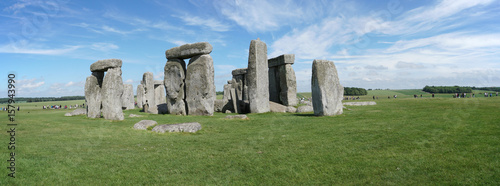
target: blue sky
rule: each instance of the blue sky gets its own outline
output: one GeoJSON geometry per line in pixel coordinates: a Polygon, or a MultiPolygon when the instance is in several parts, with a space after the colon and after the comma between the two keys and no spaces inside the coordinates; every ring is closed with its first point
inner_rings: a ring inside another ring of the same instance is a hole
{"type": "Polygon", "coordinates": [[[293,67],[296,73],[299,92],[310,92],[311,66],[313,59],[327,59],[335,62],[342,85],[349,87],[405,89],[421,88],[427,85],[500,86],[500,2],[493,0],[443,0],[437,1],[417,0],[399,1],[317,0],[248,0],[130,1],[93,1],[65,0],[41,1],[33,0],[7,1],[0,1],[0,75],[4,77],[0,84],[0,97],[6,97],[8,72],[17,73],[17,96],[30,97],[84,95],[85,78],[90,75],[89,65],[100,59],[118,58],[123,60],[122,73],[123,82],[138,86],[144,72],[153,72],[156,80],[163,80],[163,69],[166,62],[164,53],[167,49],[187,43],[207,41],[213,45],[212,57],[214,61],[216,89],[221,91],[225,82],[231,79],[232,69],[247,67],[249,41],[259,38],[268,45],[268,59],[288,52],[295,54],[296,59],[293,67]]]}

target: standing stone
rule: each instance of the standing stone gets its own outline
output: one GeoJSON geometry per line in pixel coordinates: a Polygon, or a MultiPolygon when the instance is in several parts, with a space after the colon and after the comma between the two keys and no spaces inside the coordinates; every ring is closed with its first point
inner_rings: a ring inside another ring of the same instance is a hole
{"type": "Polygon", "coordinates": [[[214,100],[216,99],[214,79],[214,70],[213,61],[210,55],[206,54],[204,55],[196,56],[190,59],[186,74],[186,100],[188,111],[188,115],[213,115],[214,109],[214,100]]]}
{"type": "Polygon", "coordinates": [[[186,115],[186,105],[184,100],[185,98],[185,61],[178,59],[169,59],[166,64],[164,70],[164,83],[166,91],[166,95],[167,111],[169,114],[182,115],[186,115]]]}
{"type": "Polygon", "coordinates": [[[143,84],[145,95],[144,93],[144,98],[143,100],[145,105],[146,103],[150,106],[149,107],[147,112],[154,114],[158,114],[155,99],[155,91],[154,86],[153,73],[151,72],[147,72],[145,73],[144,73],[142,82],[141,83],[143,84]]]}
{"type": "Polygon", "coordinates": [[[141,109],[143,109],[144,99],[144,89],[142,84],[139,84],[137,87],[137,106],[141,109]]]}
{"type": "Polygon", "coordinates": [[[155,101],[157,105],[158,114],[167,114],[168,112],[168,107],[166,101],[165,91],[165,87],[163,84],[163,81],[161,81],[162,84],[155,84],[155,101]]]}
{"type": "Polygon", "coordinates": [[[233,104],[234,113],[240,113],[240,111],[239,107],[237,94],[235,93],[235,89],[233,88],[232,87],[230,91],[232,106],[233,104]]]}
{"type": "Polygon", "coordinates": [[[278,67],[279,71],[279,82],[280,92],[279,96],[280,98],[280,102],[284,105],[289,106],[293,106],[297,105],[297,94],[296,77],[293,69],[291,65],[292,64],[286,64],[278,67]]]}
{"type": "Polygon", "coordinates": [[[266,44],[258,39],[259,40],[252,40],[250,45],[249,50],[248,66],[246,83],[248,87],[248,94],[250,110],[251,113],[262,113],[270,111],[269,102],[269,88],[268,69],[267,52],[267,48],[266,44]]]}
{"type": "Polygon", "coordinates": [[[223,100],[229,100],[230,98],[230,90],[232,85],[230,84],[226,84],[224,85],[223,100]]]}
{"type": "Polygon", "coordinates": [[[100,118],[101,116],[101,89],[99,85],[97,77],[93,75],[92,75],[88,77],[87,77],[85,85],[85,99],[87,107],[87,117],[92,118],[100,118]]]}
{"type": "Polygon", "coordinates": [[[325,116],[337,115],[342,114],[343,110],[342,101],[344,89],[340,84],[336,68],[332,61],[324,60],[317,60],[317,59],[313,61],[312,70],[311,86],[312,92],[312,102],[314,111],[314,115],[321,116],[327,115],[325,116]]]}
{"type": "Polygon", "coordinates": [[[279,72],[277,67],[269,67],[268,76],[269,74],[269,91],[270,101],[278,103],[280,103],[280,77],[279,72]]]}
{"type": "Polygon", "coordinates": [[[123,120],[124,116],[122,110],[122,102],[121,97],[123,93],[123,84],[121,76],[122,72],[121,73],[121,68],[110,68],[105,76],[103,81],[102,92],[102,113],[105,119],[114,120],[123,120]]]}
{"type": "Polygon", "coordinates": [[[134,109],[134,100],[133,85],[131,84],[124,84],[123,86],[122,103],[122,109],[126,109],[126,110],[130,109],[134,109]]]}

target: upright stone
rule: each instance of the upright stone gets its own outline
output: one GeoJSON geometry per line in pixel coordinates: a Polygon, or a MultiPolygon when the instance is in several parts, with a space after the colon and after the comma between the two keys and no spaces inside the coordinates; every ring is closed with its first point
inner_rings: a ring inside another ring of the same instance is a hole
{"type": "Polygon", "coordinates": [[[270,111],[269,102],[269,87],[268,70],[267,51],[267,47],[265,43],[259,40],[252,40],[249,49],[249,54],[247,76],[248,95],[250,107],[250,112],[255,113],[262,113],[270,111]]]}
{"type": "Polygon", "coordinates": [[[311,86],[312,92],[312,102],[314,111],[314,115],[321,116],[328,115],[326,116],[337,115],[342,114],[343,110],[342,100],[344,88],[340,84],[336,68],[333,62],[326,60],[317,60],[317,59],[313,61],[312,70],[311,86]]]}
{"type": "Polygon", "coordinates": [[[178,59],[169,59],[166,64],[164,70],[164,83],[166,91],[166,95],[167,99],[166,100],[168,112],[169,114],[182,115],[186,115],[186,105],[184,100],[185,98],[185,61],[178,59]]]}
{"type": "Polygon", "coordinates": [[[230,84],[226,84],[224,85],[223,100],[229,100],[231,95],[230,94],[230,90],[232,85],[230,84]]]}
{"type": "Polygon", "coordinates": [[[134,101],[133,85],[131,84],[123,84],[122,104],[122,109],[126,109],[126,110],[130,109],[134,109],[134,105],[135,99],[134,101]]]}
{"type": "Polygon", "coordinates": [[[141,109],[143,109],[144,99],[144,89],[142,84],[139,84],[137,87],[137,106],[141,109]]]}
{"type": "Polygon", "coordinates": [[[278,67],[279,71],[280,82],[279,87],[280,87],[280,91],[279,98],[280,96],[280,101],[283,105],[290,106],[296,106],[297,104],[297,94],[296,77],[293,69],[291,65],[292,64],[286,64],[278,67]]]}
{"type": "Polygon", "coordinates": [[[87,107],[87,116],[90,118],[100,118],[101,116],[101,89],[99,85],[97,77],[93,75],[92,75],[88,77],[87,77],[85,85],[85,99],[87,107]]]}
{"type": "Polygon", "coordinates": [[[123,93],[123,84],[121,76],[122,72],[121,73],[121,68],[110,68],[105,76],[103,81],[102,92],[102,113],[105,119],[114,120],[123,120],[124,116],[122,110],[122,102],[121,97],[123,93]]]}
{"type": "Polygon", "coordinates": [[[270,101],[278,103],[280,103],[280,79],[279,72],[277,67],[270,67],[268,72],[269,78],[269,91],[270,101]]]}
{"type": "Polygon", "coordinates": [[[196,56],[190,59],[186,74],[186,101],[189,115],[213,115],[214,109],[214,101],[216,98],[214,80],[214,70],[213,61],[210,55],[206,54],[204,55],[196,56]]]}
{"type": "Polygon", "coordinates": [[[143,100],[145,105],[146,103],[150,106],[149,107],[147,112],[154,114],[158,114],[155,99],[155,93],[154,84],[153,73],[151,72],[147,72],[145,73],[144,73],[142,82],[144,89],[144,98],[143,100]]]}
{"type": "Polygon", "coordinates": [[[161,104],[166,103],[165,89],[164,82],[162,81],[155,81],[155,102],[157,105],[161,104]]]}

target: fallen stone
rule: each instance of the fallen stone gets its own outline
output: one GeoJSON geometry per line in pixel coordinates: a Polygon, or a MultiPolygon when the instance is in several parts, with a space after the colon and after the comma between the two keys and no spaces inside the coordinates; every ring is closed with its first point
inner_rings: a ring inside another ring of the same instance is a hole
{"type": "Polygon", "coordinates": [[[286,108],[286,112],[291,113],[295,113],[297,110],[298,109],[292,106],[287,106],[286,108]]]}
{"type": "Polygon", "coordinates": [[[100,118],[101,116],[101,106],[102,102],[101,97],[101,89],[98,82],[97,78],[93,75],[92,75],[88,77],[87,77],[85,85],[85,100],[87,108],[87,117],[92,118],[100,118]]]}
{"type": "Polygon", "coordinates": [[[248,66],[246,78],[246,84],[248,87],[248,95],[250,110],[251,113],[262,113],[270,111],[269,104],[269,88],[268,69],[267,52],[267,48],[266,44],[258,39],[259,40],[252,40],[250,44],[249,51],[248,66]]]}
{"type": "Polygon", "coordinates": [[[333,62],[326,60],[317,60],[317,59],[313,61],[312,68],[311,88],[312,90],[312,99],[314,111],[314,115],[319,116],[329,116],[342,114],[342,103],[344,88],[340,84],[336,68],[333,62]]]}
{"type": "Polygon", "coordinates": [[[187,44],[181,46],[172,48],[168,50],[166,50],[165,54],[167,59],[177,58],[182,59],[192,58],[192,57],[200,55],[209,54],[211,53],[213,48],[212,45],[207,42],[201,42],[197,43],[187,44]]]}
{"type": "Polygon", "coordinates": [[[232,113],[232,111],[230,110],[226,110],[225,113],[228,114],[232,113]]]}
{"type": "Polygon", "coordinates": [[[212,116],[214,111],[214,102],[216,98],[215,90],[214,77],[214,70],[213,61],[210,55],[205,54],[205,55],[196,56],[190,59],[188,67],[187,67],[185,84],[186,83],[186,101],[188,112],[187,110],[188,115],[207,115],[212,116]]]}
{"type": "Polygon", "coordinates": [[[112,120],[123,120],[124,118],[122,110],[122,102],[121,97],[123,93],[123,82],[121,76],[122,72],[120,68],[109,68],[105,76],[103,81],[102,92],[102,113],[105,119],[112,120]]]}
{"type": "Polygon", "coordinates": [[[270,101],[269,100],[270,110],[272,112],[278,112],[285,113],[287,109],[287,107],[278,103],[277,103],[270,101]]]}
{"type": "Polygon", "coordinates": [[[297,108],[296,113],[312,112],[314,111],[313,107],[312,106],[304,105],[305,106],[301,106],[297,108]]]}
{"type": "Polygon", "coordinates": [[[147,128],[158,124],[156,121],[152,120],[142,120],[138,122],[139,123],[134,124],[133,128],[137,130],[147,130],[147,128]]]}
{"type": "Polygon", "coordinates": [[[246,115],[229,115],[224,118],[226,119],[240,119],[244,120],[249,119],[246,115]]]}
{"type": "Polygon", "coordinates": [[[164,85],[166,88],[166,95],[167,111],[169,114],[180,115],[186,115],[185,94],[184,95],[185,89],[185,75],[186,71],[185,62],[180,59],[169,59],[166,64],[164,68],[164,85]]]}
{"type": "Polygon", "coordinates": [[[123,86],[122,103],[122,108],[127,110],[132,109],[134,109],[135,106],[134,105],[135,100],[134,99],[133,85],[131,84],[124,84],[123,86]]]}
{"type": "Polygon", "coordinates": [[[142,115],[130,114],[129,117],[144,117],[142,115]]]}
{"type": "Polygon", "coordinates": [[[370,101],[368,102],[349,102],[343,103],[343,105],[354,106],[363,106],[372,105],[376,105],[376,102],[370,101]]]}
{"type": "Polygon", "coordinates": [[[201,129],[202,128],[200,124],[197,122],[193,122],[189,123],[171,124],[166,124],[157,126],[152,129],[152,131],[159,133],[172,132],[187,132],[194,133],[201,129]]]}
{"type": "Polygon", "coordinates": [[[106,71],[110,68],[121,68],[122,64],[122,60],[118,59],[107,59],[103,60],[99,60],[91,65],[90,67],[90,71],[93,72],[101,71],[102,72],[106,71]]]}
{"type": "Polygon", "coordinates": [[[87,113],[86,114],[86,109],[80,108],[78,108],[74,110],[70,113],[66,113],[65,116],[71,116],[82,115],[86,115],[87,113]]]}

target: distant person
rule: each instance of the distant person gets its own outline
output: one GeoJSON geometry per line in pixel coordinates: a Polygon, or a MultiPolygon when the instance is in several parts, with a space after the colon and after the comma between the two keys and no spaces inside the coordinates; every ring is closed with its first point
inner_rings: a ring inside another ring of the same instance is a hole
{"type": "Polygon", "coordinates": [[[475,98],[475,94],[473,92],[472,97],[475,98]]]}
{"type": "Polygon", "coordinates": [[[435,93],[432,93],[432,97],[433,99],[435,95],[433,94],[435,93]]]}
{"type": "Polygon", "coordinates": [[[388,99],[390,99],[390,96],[388,96],[388,99]]]}
{"type": "Polygon", "coordinates": [[[17,108],[17,111],[21,110],[20,109],[19,105],[17,108]]]}
{"type": "Polygon", "coordinates": [[[492,97],[492,93],[490,93],[490,97],[492,97]]]}
{"type": "Polygon", "coordinates": [[[375,100],[375,96],[373,96],[373,100],[375,100]]]}
{"type": "Polygon", "coordinates": [[[422,98],[423,96],[421,93],[420,97],[422,98]]]}
{"type": "Polygon", "coordinates": [[[498,96],[498,92],[496,92],[496,96],[498,96]]]}

